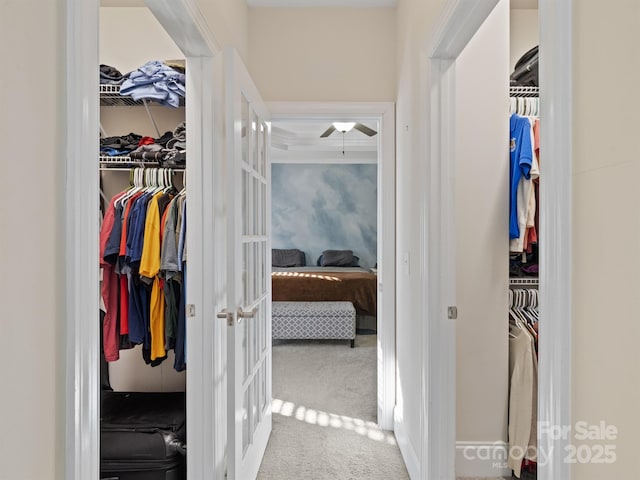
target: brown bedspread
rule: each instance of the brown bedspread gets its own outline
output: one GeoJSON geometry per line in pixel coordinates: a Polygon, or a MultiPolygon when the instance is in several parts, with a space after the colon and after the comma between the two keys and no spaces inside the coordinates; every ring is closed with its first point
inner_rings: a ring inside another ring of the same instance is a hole
{"type": "Polygon", "coordinates": [[[347,301],[352,302],[358,314],[362,314],[375,316],[377,312],[377,275],[364,271],[360,272],[288,271],[277,271],[272,273],[272,301],[347,301]]]}

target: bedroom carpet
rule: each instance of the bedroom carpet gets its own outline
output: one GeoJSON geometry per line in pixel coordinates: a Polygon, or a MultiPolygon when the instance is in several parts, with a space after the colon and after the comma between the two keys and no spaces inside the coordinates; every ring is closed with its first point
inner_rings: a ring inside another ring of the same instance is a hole
{"type": "Polygon", "coordinates": [[[304,480],[369,479],[400,480],[409,478],[393,433],[381,430],[376,424],[376,335],[363,335],[356,338],[356,348],[349,348],[347,341],[275,341],[273,350],[273,429],[258,476],[258,480],[304,480]]]}

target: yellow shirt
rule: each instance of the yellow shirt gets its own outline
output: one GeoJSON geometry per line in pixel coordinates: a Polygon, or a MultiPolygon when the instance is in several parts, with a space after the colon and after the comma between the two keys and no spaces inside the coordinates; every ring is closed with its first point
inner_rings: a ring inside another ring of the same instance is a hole
{"type": "Polygon", "coordinates": [[[166,356],[164,332],[165,332],[165,310],[164,293],[161,287],[161,281],[158,275],[160,268],[160,260],[161,247],[160,240],[161,234],[160,230],[161,224],[158,201],[163,192],[158,192],[149,202],[145,223],[144,241],[139,270],[140,276],[153,281],[150,304],[151,361],[166,356]]]}

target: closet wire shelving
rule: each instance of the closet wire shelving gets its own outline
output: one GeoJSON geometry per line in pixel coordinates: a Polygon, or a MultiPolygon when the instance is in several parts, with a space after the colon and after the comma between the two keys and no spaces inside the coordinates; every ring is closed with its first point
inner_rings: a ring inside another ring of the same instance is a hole
{"type": "MultiPolygon", "coordinates": [[[[156,122],[149,108],[149,104],[153,105],[155,102],[144,99],[139,100],[135,100],[130,96],[120,94],[121,85],[115,84],[99,84],[100,106],[113,106],[120,107],[124,106],[135,107],[144,106],[158,137],[162,136],[161,135],[156,122]]],[[[100,171],[127,171],[131,168],[136,167],[163,167],[159,162],[151,162],[134,159],[127,155],[121,156],[111,156],[99,155],[100,171]]],[[[172,166],[172,170],[183,170],[185,167],[177,166],[172,166]]],[[[100,124],[101,133],[104,137],[108,136],[100,124]]],[[[185,100],[181,98],[179,103],[182,108],[185,104],[185,100]]]]}
{"type": "MultiPolygon", "coordinates": [[[[99,88],[100,100],[100,106],[141,106],[147,104],[155,105],[157,103],[152,100],[147,100],[143,99],[139,100],[135,100],[130,96],[120,94],[121,85],[115,84],[100,84],[99,88]]],[[[180,97],[180,107],[185,105],[185,101],[184,97],[180,97]]]]}
{"type": "Polygon", "coordinates": [[[509,93],[510,97],[539,97],[539,87],[531,86],[510,86],[509,93]]]}
{"type": "Polygon", "coordinates": [[[510,278],[509,281],[509,286],[538,286],[539,284],[539,280],[537,277],[533,277],[527,278],[528,277],[524,277],[522,278],[510,278]]]}

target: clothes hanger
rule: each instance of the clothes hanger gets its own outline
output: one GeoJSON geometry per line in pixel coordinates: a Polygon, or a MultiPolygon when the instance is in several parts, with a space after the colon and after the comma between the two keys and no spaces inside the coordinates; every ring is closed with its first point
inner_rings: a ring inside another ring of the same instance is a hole
{"type": "Polygon", "coordinates": [[[164,192],[168,194],[174,192],[175,188],[172,182],[173,177],[174,173],[173,174],[173,169],[169,168],[164,170],[165,188],[164,192]]]}
{"type": "Polygon", "coordinates": [[[135,167],[130,170],[130,182],[131,186],[122,197],[118,199],[116,203],[118,203],[124,206],[132,196],[136,194],[141,188],[141,171],[142,169],[138,167],[135,167]]]}

